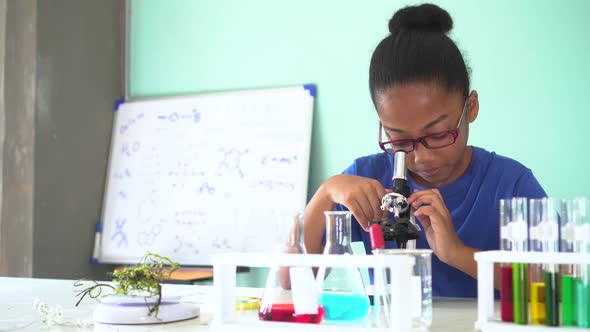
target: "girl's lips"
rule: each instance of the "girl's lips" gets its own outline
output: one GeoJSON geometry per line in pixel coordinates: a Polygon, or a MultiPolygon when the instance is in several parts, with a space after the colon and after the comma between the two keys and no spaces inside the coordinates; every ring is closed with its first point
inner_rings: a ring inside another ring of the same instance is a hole
{"type": "Polygon", "coordinates": [[[440,167],[436,167],[438,168],[434,168],[426,170],[422,170],[418,173],[420,174],[424,177],[432,177],[436,175],[440,171],[440,167]]]}

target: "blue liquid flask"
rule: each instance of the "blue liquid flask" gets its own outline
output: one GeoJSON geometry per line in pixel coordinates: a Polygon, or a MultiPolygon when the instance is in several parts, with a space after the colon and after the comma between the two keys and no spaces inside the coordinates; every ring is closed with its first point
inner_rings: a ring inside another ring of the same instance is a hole
{"type": "MultiPolygon", "coordinates": [[[[320,302],[324,309],[326,321],[365,321],[370,308],[370,304],[359,269],[357,267],[341,268],[320,267],[317,278],[320,302]]],[[[352,255],[351,238],[351,212],[347,211],[325,211],[326,223],[326,244],[323,254],[338,255],[352,255]]]]}

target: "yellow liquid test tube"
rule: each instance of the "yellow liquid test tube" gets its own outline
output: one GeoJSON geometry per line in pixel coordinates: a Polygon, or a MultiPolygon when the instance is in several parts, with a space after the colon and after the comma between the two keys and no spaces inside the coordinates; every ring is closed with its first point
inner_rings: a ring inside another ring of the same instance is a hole
{"type": "Polygon", "coordinates": [[[539,325],[545,324],[546,320],[545,290],[545,282],[532,282],[531,285],[530,304],[531,302],[531,320],[532,324],[539,325]]]}

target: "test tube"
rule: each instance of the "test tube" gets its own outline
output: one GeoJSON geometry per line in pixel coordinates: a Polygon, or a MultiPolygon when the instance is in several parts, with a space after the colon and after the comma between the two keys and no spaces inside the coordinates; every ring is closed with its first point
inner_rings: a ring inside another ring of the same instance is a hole
{"type": "MultiPolygon", "coordinates": [[[[572,264],[565,264],[561,266],[561,294],[562,326],[577,326],[576,292],[577,276],[579,267],[572,264]]],[[[564,199],[561,201],[560,214],[560,223],[561,239],[560,252],[575,252],[575,222],[574,201],[564,199]]]]}
{"type": "MultiPolygon", "coordinates": [[[[531,320],[533,324],[545,324],[549,326],[559,326],[558,271],[558,265],[554,264],[536,264],[535,268],[531,267],[531,270],[538,273],[531,273],[531,278],[535,278],[531,283],[531,320]]],[[[529,204],[530,209],[529,216],[529,228],[531,251],[538,251],[554,253],[558,252],[559,248],[559,228],[555,200],[551,198],[543,198],[539,199],[530,199],[529,204]]]]}
{"type": "MultiPolygon", "coordinates": [[[[575,198],[573,201],[573,215],[575,231],[574,232],[575,241],[574,245],[576,252],[586,254],[590,253],[590,217],[587,212],[588,203],[586,198],[575,198]]],[[[576,283],[575,298],[577,311],[576,315],[578,327],[590,327],[590,264],[581,264],[579,267],[579,278],[576,278],[576,283]]]]}
{"type": "MultiPolygon", "coordinates": [[[[528,324],[528,264],[515,262],[513,265],[513,293],[514,321],[517,324],[528,324]]],[[[528,250],[528,223],[527,198],[521,197],[516,197],[511,200],[512,207],[511,210],[511,234],[513,251],[523,252],[528,250]]]]}
{"type": "MultiPolygon", "coordinates": [[[[559,278],[558,273],[558,265],[554,264],[545,264],[545,271],[544,275],[545,287],[546,317],[546,325],[551,326],[559,326],[559,314],[558,282],[559,278]]],[[[543,212],[544,225],[543,229],[543,251],[546,252],[557,253],[559,250],[559,227],[555,202],[552,198],[544,198],[545,208],[543,212]]]]}
{"type": "MultiPolygon", "coordinates": [[[[501,311],[501,320],[505,322],[514,322],[513,290],[513,285],[512,280],[513,268],[511,263],[501,263],[500,267],[501,271],[501,287],[500,291],[501,311]]],[[[511,207],[511,199],[500,199],[499,202],[500,236],[500,250],[510,251],[512,250],[511,229],[511,222],[512,218],[511,207]]]]}
{"type": "MultiPolygon", "coordinates": [[[[546,324],[546,313],[544,271],[543,264],[531,264],[529,269],[530,275],[530,293],[531,315],[531,324],[536,325],[546,324]]],[[[543,214],[544,210],[543,199],[529,199],[529,229],[530,251],[535,252],[541,252],[544,250],[543,235],[543,214]]]]}

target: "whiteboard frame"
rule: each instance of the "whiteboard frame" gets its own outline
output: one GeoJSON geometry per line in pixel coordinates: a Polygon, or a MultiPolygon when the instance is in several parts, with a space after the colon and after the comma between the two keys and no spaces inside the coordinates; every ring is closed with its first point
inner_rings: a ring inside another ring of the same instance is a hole
{"type": "MultiPolygon", "coordinates": [[[[309,187],[309,180],[311,152],[311,145],[313,126],[313,120],[315,109],[317,84],[300,84],[287,86],[244,89],[186,94],[170,96],[133,98],[132,100],[125,99],[115,104],[114,113],[113,125],[111,133],[111,141],[109,147],[109,154],[107,162],[107,168],[102,202],[101,215],[97,227],[97,235],[94,246],[94,252],[98,253],[98,257],[93,257],[94,263],[107,264],[135,264],[139,262],[141,257],[130,259],[111,259],[110,255],[105,258],[102,253],[103,248],[102,244],[104,235],[104,217],[108,201],[107,195],[111,186],[110,182],[112,174],[111,164],[113,160],[115,151],[115,138],[117,130],[119,126],[119,118],[116,114],[119,110],[120,106],[127,103],[157,101],[166,101],[178,99],[184,99],[192,97],[200,97],[233,93],[244,93],[256,91],[289,89],[300,88],[309,91],[311,99],[310,113],[308,117],[307,130],[305,134],[305,141],[310,143],[305,145],[302,163],[305,166],[303,172],[305,180],[302,186],[302,193],[300,199],[303,207],[307,204],[307,199],[309,187]],[[309,90],[307,86],[313,86],[309,90]]],[[[192,264],[182,263],[182,266],[201,267],[211,267],[213,263],[209,262],[208,264],[192,264]]]]}

